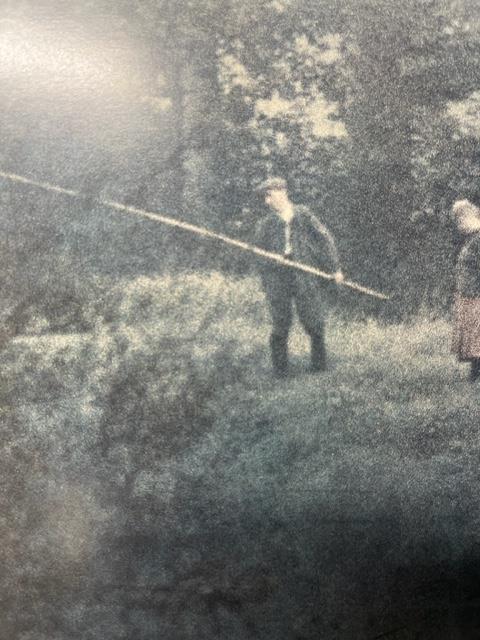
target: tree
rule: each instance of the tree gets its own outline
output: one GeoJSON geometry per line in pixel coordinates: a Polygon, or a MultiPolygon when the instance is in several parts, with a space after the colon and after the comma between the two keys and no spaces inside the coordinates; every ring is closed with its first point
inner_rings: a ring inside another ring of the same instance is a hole
{"type": "Polygon", "coordinates": [[[425,179],[418,181],[417,176],[420,157],[426,145],[431,145],[430,152],[441,160],[441,142],[432,138],[426,141],[427,122],[437,122],[437,130],[441,129],[447,99],[467,94],[477,73],[471,54],[479,47],[478,38],[461,31],[462,17],[459,7],[445,7],[444,3],[415,0],[400,4],[386,0],[381,3],[368,1],[355,4],[355,18],[350,21],[345,69],[347,89],[344,115],[356,160],[351,177],[357,188],[352,198],[355,202],[355,217],[362,232],[357,253],[370,256],[370,264],[364,265],[379,286],[391,285],[394,290],[423,294],[423,287],[418,286],[418,276],[427,262],[420,257],[425,253],[424,230],[416,224],[411,214],[418,208],[425,206],[425,179]]]}

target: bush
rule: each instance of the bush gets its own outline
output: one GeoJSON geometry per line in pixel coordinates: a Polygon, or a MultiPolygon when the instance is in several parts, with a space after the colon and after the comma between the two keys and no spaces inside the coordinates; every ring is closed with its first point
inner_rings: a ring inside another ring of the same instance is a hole
{"type": "Polygon", "coordinates": [[[80,320],[74,313],[66,324],[54,324],[45,300],[35,298],[36,312],[44,311],[47,325],[24,325],[25,335],[12,340],[0,355],[2,378],[0,400],[5,421],[2,448],[2,518],[0,533],[4,571],[0,580],[0,599],[11,611],[5,627],[10,637],[31,632],[64,639],[75,634],[92,638],[105,637],[105,620],[120,634],[132,632],[131,599],[148,566],[147,549],[158,546],[158,526],[176,489],[169,469],[174,460],[209,435],[214,421],[216,396],[249,376],[243,362],[255,349],[255,339],[246,346],[240,343],[260,312],[259,297],[252,296],[247,283],[236,285],[214,275],[203,279],[198,276],[159,279],[143,278],[111,288],[101,301],[93,294],[101,289],[84,289],[79,293],[92,303],[83,306],[80,320]],[[98,594],[107,594],[110,604],[94,615],[98,594]],[[53,333],[53,329],[66,328],[70,331],[82,327],[83,333],[53,333]],[[225,330],[235,320],[237,339],[225,330]],[[237,302],[240,298],[245,314],[239,321],[237,302]],[[111,584],[124,583],[117,595],[111,584]],[[17,587],[14,602],[11,595],[14,583],[17,587]]]}

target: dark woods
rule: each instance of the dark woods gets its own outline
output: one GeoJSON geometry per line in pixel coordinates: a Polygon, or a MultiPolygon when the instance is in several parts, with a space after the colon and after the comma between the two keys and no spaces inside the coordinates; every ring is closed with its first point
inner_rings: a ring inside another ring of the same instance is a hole
{"type": "MultiPolygon", "coordinates": [[[[8,170],[82,190],[89,196],[104,195],[181,218],[247,240],[262,209],[252,190],[269,172],[287,177],[294,200],[309,205],[335,232],[349,277],[394,295],[394,303],[380,313],[395,316],[429,307],[443,309],[450,303],[452,266],[457,248],[449,217],[450,204],[457,196],[478,199],[478,139],[480,26],[473,2],[362,0],[313,3],[308,0],[251,1],[205,0],[138,0],[126,2],[95,0],[59,8],[55,2],[10,3],[1,26],[7,59],[0,78],[2,92],[9,98],[1,106],[2,165],[8,170]],[[20,57],[29,54],[16,41],[23,36],[40,63],[30,69],[20,57]]],[[[242,274],[252,269],[249,257],[142,221],[122,219],[86,200],[81,203],[2,183],[2,257],[19,288],[35,263],[54,262],[60,279],[73,277],[67,270],[128,275],[161,270],[219,268],[242,274]]],[[[379,313],[381,308],[355,296],[348,304],[379,313]]]]}

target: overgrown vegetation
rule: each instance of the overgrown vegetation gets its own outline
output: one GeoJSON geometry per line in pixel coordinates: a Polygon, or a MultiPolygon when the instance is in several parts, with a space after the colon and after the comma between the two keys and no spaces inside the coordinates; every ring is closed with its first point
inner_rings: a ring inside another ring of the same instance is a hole
{"type": "Polygon", "coordinates": [[[473,638],[478,596],[475,551],[477,547],[478,393],[449,355],[449,325],[443,320],[417,320],[409,325],[383,326],[375,321],[331,320],[329,333],[330,365],[328,374],[308,375],[307,339],[297,329],[290,339],[295,377],[281,384],[271,379],[266,348],[268,330],[262,298],[254,280],[230,280],[216,273],[206,276],[147,278],[118,283],[88,320],[91,331],[60,333],[42,330],[13,338],[1,353],[2,387],[1,554],[2,633],[8,638],[164,638],[183,640],[190,638],[370,638],[392,629],[402,629],[400,638],[450,638],[454,628],[473,638]]]}
{"type": "Polygon", "coordinates": [[[478,200],[478,141],[480,24],[475,0],[342,0],[316,3],[309,0],[83,0],[60,4],[55,0],[5,0],[1,31],[0,168],[81,191],[87,198],[74,199],[2,180],[0,198],[0,452],[0,637],[15,640],[251,640],[368,639],[378,637],[430,640],[479,637],[478,391],[449,353],[448,309],[456,244],[447,212],[457,196],[478,200]],[[294,378],[281,384],[271,377],[267,351],[269,324],[249,258],[149,221],[120,216],[95,202],[97,195],[152,209],[249,240],[262,208],[252,188],[270,172],[287,177],[293,199],[308,205],[334,230],[347,276],[393,295],[389,304],[343,293],[329,328],[330,367],[326,375],[307,375],[307,339],[296,329],[291,339],[294,378]]]}

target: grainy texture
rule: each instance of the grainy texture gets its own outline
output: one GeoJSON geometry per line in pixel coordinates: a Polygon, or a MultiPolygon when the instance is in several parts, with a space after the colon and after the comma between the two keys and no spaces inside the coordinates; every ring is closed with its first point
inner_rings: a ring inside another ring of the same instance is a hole
{"type": "Polygon", "coordinates": [[[51,192],[0,180],[0,639],[13,640],[369,640],[375,638],[442,640],[480,638],[479,390],[450,352],[454,263],[461,244],[453,229],[450,208],[457,198],[479,203],[480,15],[478,0],[237,0],[2,0],[0,24],[0,170],[67,189],[51,192]],[[328,370],[309,376],[307,338],[297,325],[291,335],[292,378],[276,382],[269,371],[267,308],[249,255],[133,215],[120,216],[99,201],[117,202],[166,215],[247,242],[266,211],[254,188],[270,174],[284,177],[293,203],[306,206],[333,231],[347,278],[391,295],[386,302],[340,288],[337,307],[327,325],[328,370]]]}
{"type": "Polygon", "coordinates": [[[449,355],[450,328],[444,320],[423,319],[407,326],[335,320],[328,335],[333,359],[329,373],[313,376],[302,372],[308,361],[306,338],[297,327],[291,339],[296,379],[279,383],[271,379],[265,342],[269,327],[256,281],[233,281],[215,276],[203,277],[141,279],[116,285],[106,324],[100,314],[93,330],[84,333],[31,335],[13,339],[1,355],[3,431],[2,450],[2,572],[0,595],[9,612],[1,624],[8,638],[199,638],[373,638],[388,630],[404,629],[398,638],[476,637],[477,628],[478,570],[478,411],[477,394],[449,355]]]}

